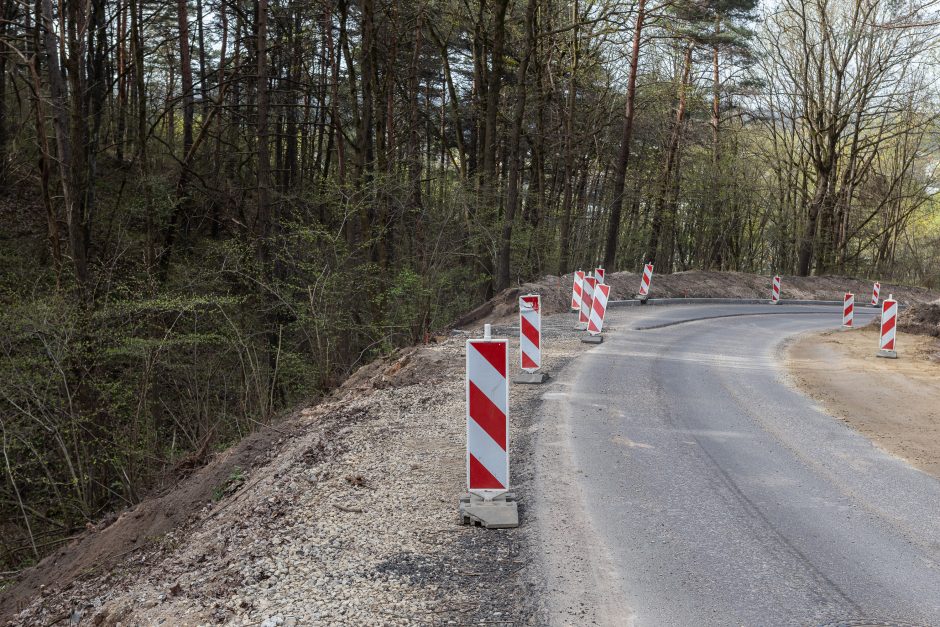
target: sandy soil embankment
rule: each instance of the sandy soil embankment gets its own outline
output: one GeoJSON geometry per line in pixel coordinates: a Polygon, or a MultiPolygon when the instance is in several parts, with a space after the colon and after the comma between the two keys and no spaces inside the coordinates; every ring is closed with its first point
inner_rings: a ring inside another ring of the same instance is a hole
{"type": "Polygon", "coordinates": [[[833,331],[803,336],[787,347],[787,365],[796,385],[806,394],[820,403],[828,413],[841,419],[889,452],[906,460],[916,467],[940,479],[940,352],[940,344],[936,338],[899,332],[897,339],[898,360],[876,358],[879,333],[875,325],[849,332],[833,331]]]}

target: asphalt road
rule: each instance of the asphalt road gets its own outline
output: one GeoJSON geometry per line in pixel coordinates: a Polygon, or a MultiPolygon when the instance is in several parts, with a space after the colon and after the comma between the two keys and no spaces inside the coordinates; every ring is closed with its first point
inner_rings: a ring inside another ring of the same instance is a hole
{"type": "MultiPolygon", "coordinates": [[[[839,326],[839,307],[709,305],[610,310],[604,342],[576,360],[543,395],[544,421],[558,423],[540,435],[548,452],[536,466],[533,513],[543,543],[552,621],[562,624],[585,622],[646,625],[778,625],[895,624],[940,625],[940,482],[879,449],[789,386],[776,355],[782,340],[800,332],[839,326]]],[[[859,310],[855,323],[868,323],[874,311],[859,310]]]]}

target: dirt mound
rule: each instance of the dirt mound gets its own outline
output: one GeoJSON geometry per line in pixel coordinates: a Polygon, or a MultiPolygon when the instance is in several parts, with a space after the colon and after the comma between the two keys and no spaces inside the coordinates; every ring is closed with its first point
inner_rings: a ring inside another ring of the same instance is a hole
{"type": "MultiPolygon", "coordinates": [[[[728,272],[687,271],[666,275],[654,275],[650,294],[651,298],[722,298],[769,299],[772,277],[746,273],[728,272]]],[[[456,328],[480,322],[501,320],[515,315],[519,295],[530,293],[542,294],[543,313],[561,313],[569,310],[574,274],[570,273],[563,276],[548,275],[540,280],[504,290],[454,323],[456,328]]],[[[842,276],[826,276],[812,277],[782,276],[782,298],[801,300],[841,300],[846,292],[854,293],[858,304],[868,304],[872,289],[872,281],[842,276]]],[[[607,273],[605,280],[611,287],[610,300],[634,299],[639,287],[640,275],[632,272],[607,273]]],[[[940,293],[923,288],[881,283],[881,295],[893,294],[900,303],[907,305],[931,301],[940,297],[940,293]]]]}
{"type": "Polygon", "coordinates": [[[940,337],[940,300],[929,303],[921,303],[913,305],[899,314],[898,327],[901,331],[913,334],[940,337]]]}
{"type": "Polygon", "coordinates": [[[276,451],[278,443],[293,435],[298,426],[293,418],[275,428],[265,427],[243,439],[240,443],[215,457],[211,462],[182,479],[163,493],[149,498],[117,515],[109,516],[95,526],[91,526],[77,538],[26,571],[17,583],[4,590],[0,598],[0,618],[9,618],[39,592],[55,584],[69,583],[77,577],[104,572],[119,559],[147,546],[152,540],[185,523],[194,513],[218,496],[218,491],[227,489],[231,478],[242,470],[266,463],[276,451]]]}

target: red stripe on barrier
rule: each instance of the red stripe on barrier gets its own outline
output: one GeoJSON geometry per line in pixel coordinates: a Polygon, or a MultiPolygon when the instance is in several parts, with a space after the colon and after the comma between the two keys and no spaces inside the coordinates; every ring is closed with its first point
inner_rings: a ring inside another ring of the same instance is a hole
{"type": "Polygon", "coordinates": [[[504,348],[495,343],[476,343],[473,347],[493,366],[502,377],[506,377],[505,360],[504,348]]]}
{"type": "Polygon", "coordinates": [[[896,327],[896,316],[891,316],[893,317],[888,318],[883,322],[882,327],[882,337],[896,327]]]}
{"type": "Polygon", "coordinates": [[[505,488],[486,468],[472,453],[469,456],[470,484],[476,489],[501,489],[505,488]]]}
{"type": "Polygon", "coordinates": [[[522,332],[525,336],[536,348],[540,348],[539,333],[532,323],[523,317],[521,320],[521,328],[522,332]]]}
{"type": "Polygon", "coordinates": [[[533,361],[529,355],[523,352],[522,355],[522,369],[528,368],[537,369],[539,366],[533,361]]]}
{"type": "Polygon", "coordinates": [[[506,417],[503,413],[471,380],[469,383],[470,411],[471,418],[504,450],[506,450],[506,417]]]}

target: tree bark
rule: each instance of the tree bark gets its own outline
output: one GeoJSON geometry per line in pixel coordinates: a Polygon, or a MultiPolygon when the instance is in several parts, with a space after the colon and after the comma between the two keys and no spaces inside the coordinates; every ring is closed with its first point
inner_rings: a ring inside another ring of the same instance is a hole
{"type": "Polygon", "coordinates": [[[660,253],[660,244],[662,239],[664,222],[667,222],[665,214],[668,194],[671,183],[684,121],[687,101],[687,92],[692,62],[693,45],[688,43],[684,57],[682,75],[680,81],[678,102],[675,121],[671,132],[658,195],[652,221],[648,249],[647,259],[664,272],[670,272],[669,263],[672,259],[662,259],[660,253]]]}
{"type": "Polygon", "coordinates": [[[526,81],[530,59],[535,43],[535,19],[538,0],[528,0],[525,21],[526,39],[525,48],[517,71],[515,84],[518,93],[513,115],[508,157],[509,167],[507,186],[507,202],[502,226],[495,291],[499,291],[508,287],[510,283],[511,246],[513,225],[519,204],[520,160],[522,129],[525,113],[527,92],[526,81]]]}
{"type": "Polygon", "coordinates": [[[625,179],[628,166],[634,122],[635,108],[636,82],[641,39],[645,18],[646,0],[639,0],[632,47],[630,66],[630,72],[627,89],[623,132],[614,177],[614,183],[613,196],[609,219],[604,260],[604,267],[612,272],[616,267],[616,262],[625,186],[625,179]]]}

